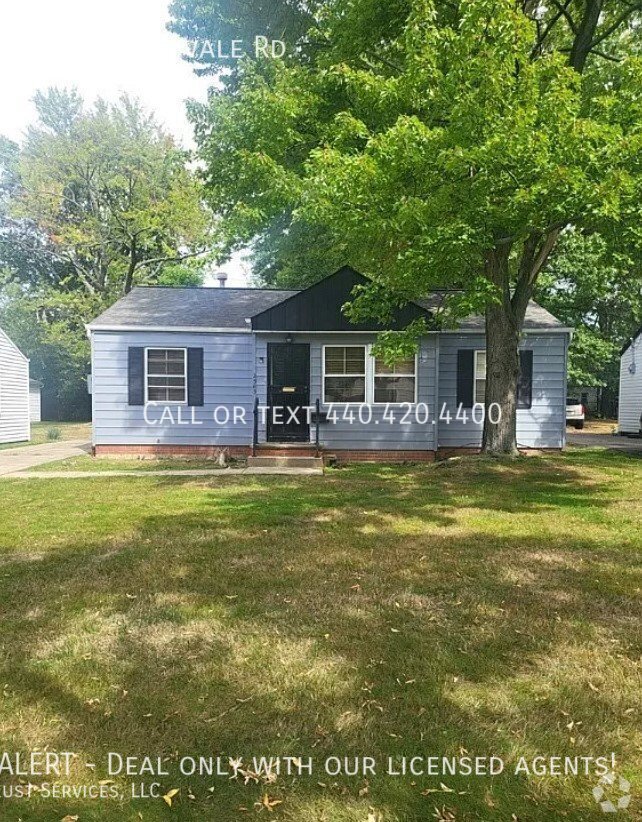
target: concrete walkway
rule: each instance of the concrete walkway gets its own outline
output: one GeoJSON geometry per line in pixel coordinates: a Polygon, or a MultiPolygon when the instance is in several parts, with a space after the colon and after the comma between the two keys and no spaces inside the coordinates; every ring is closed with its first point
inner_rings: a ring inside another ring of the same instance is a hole
{"type": "Polygon", "coordinates": [[[91,444],[83,441],[70,440],[59,442],[51,442],[39,445],[18,447],[0,450],[0,476],[7,476],[19,472],[23,472],[40,465],[72,457],[85,456],[91,451],[91,444]]]}
{"type": "Polygon", "coordinates": [[[125,470],[81,471],[34,471],[18,470],[1,475],[3,479],[73,479],[96,478],[131,477],[166,477],[221,478],[244,475],[318,476],[323,474],[322,468],[254,467],[250,468],[204,469],[168,470],[125,470]]]}
{"type": "Polygon", "coordinates": [[[585,432],[567,433],[567,443],[576,447],[599,448],[606,448],[610,450],[622,451],[628,453],[642,456],[642,438],[632,438],[616,435],[591,433],[585,432]]]}

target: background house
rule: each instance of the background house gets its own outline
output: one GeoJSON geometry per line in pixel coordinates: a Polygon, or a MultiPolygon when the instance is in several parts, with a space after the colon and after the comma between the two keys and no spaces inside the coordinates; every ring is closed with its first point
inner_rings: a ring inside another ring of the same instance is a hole
{"type": "Polygon", "coordinates": [[[633,338],[622,350],[620,368],[620,384],[618,425],[620,434],[637,435],[642,434],[642,326],[633,338]]]}
{"type": "Polygon", "coordinates": [[[33,379],[29,379],[29,398],[30,420],[31,423],[40,422],[42,418],[41,409],[41,395],[42,383],[33,379]]]}
{"type": "Polygon", "coordinates": [[[4,331],[0,328],[0,443],[28,441],[30,436],[29,361],[11,340],[4,331]]]}

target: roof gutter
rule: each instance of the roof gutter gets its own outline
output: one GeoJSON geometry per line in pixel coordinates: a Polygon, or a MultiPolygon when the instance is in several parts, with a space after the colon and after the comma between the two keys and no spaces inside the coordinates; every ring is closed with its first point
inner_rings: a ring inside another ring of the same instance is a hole
{"type": "MultiPolygon", "coordinates": [[[[284,329],[273,330],[253,329],[251,325],[251,320],[246,319],[247,326],[243,327],[212,327],[190,326],[151,326],[129,325],[102,325],[86,324],[85,328],[88,336],[95,331],[122,332],[168,332],[191,333],[234,333],[281,334],[296,333],[305,335],[356,334],[376,334],[382,332],[375,329],[333,331],[315,331],[284,329]]],[[[558,327],[554,328],[526,328],[521,331],[525,334],[556,334],[567,333],[572,337],[574,333],[574,328],[568,327],[558,327]]],[[[485,334],[484,328],[456,328],[427,331],[425,335],[444,334],[485,334]]]]}
{"type": "Polygon", "coordinates": [[[99,325],[89,324],[85,326],[88,336],[93,332],[100,331],[144,332],[169,332],[192,333],[250,333],[251,329],[244,327],[210,327],[188,326],[148,326],[126,325],[99,325]]]}

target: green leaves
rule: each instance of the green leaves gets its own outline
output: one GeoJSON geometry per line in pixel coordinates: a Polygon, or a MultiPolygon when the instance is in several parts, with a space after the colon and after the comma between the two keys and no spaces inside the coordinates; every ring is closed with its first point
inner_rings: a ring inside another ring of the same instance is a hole
{"type": "Polygon", "coordinates": [[[124,96],[116,106],[100,101],[86,113],[77,95],[52,90],[37,97],[42,122],[31,130],[16,165],[19,184],[11,199],[10,212],[15,219],[28,221],[41,238],[30,237],[33,251],[63,266],[67,286],[91,293],[116,296],[129,290],[134,283],[153,281],[158,273],[157,261],[179,259],[204,249],[211,240],[211,218],[202,205],[200,186],[186,165],[188,158],[139,106],[124,96]]]}

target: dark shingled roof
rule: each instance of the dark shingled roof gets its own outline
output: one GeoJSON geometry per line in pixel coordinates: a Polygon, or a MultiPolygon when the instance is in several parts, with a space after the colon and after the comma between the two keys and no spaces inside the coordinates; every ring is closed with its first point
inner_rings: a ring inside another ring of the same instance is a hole
{"type": "MultiPolygon", "coordinates": [[[[89,325],[90,329],[127,326],[138,327],[171,328],[248,328],[246,320],[300,292],[293,290],[249,288],[178,287],[144,286],[135,288],[100,315],[89,325]]],[[[524,329],[561,329],[565,326],[545,309],[532,301],[527,308],[524,329]]],[[[472,316],[461,321],[457,326],[463,330],[484,330],[484,319],[480,316],[472,316]]],[[[444,298],[444,294],[435,294],[416,303],[433,312],[444,298]]]]}
{"type": "Polygon", "coordinates": [[[109,308],[93,321],[88,327],[113,326],[160,327],[231,328],[247,328],[246,319],[271,307],[298,292],[294,291],[245,288],[149,287],[137,287],[109,308]]]}
{"type": "MultiPolygon", "coordinates": [[[[531,300],[528,305],[523,326],[525,330],[532,329],[564,329],[565,325],[543,307],[531,300]]],[[[485,318],[480,315],[472,315],[458,322],[457,328],[464,330],[485,330],[485,318]]],[[[417,300],[418,304],[430,311],[434,312],[441,306],[448,292],[441,292],[430,295],[424,299],[417,300]]]]}

